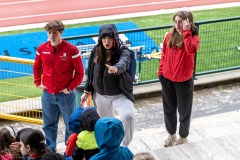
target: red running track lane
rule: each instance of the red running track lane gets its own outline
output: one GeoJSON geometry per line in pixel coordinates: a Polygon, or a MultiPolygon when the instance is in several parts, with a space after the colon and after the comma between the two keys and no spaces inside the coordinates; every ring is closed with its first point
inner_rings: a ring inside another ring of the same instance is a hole
{"type": "Polygon", "coordinates": [[[93,17],[113,15],[129,13],[149,11],[164,9],[168,9],[186,7],[214,4],[234,2],[239,2],[239,0],[152,0],[150,3],[149,0],[121,0],[117,1],[111,0],[0,0],[0,27],[4,27],[11,26],[28,24],[39,23],[50,21],[54,19],[67,20],[93,17]]]}

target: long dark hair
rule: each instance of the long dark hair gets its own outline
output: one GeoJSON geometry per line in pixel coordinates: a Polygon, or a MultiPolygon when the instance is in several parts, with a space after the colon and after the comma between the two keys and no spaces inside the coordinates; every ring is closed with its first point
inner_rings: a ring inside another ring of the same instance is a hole
{"type": "Polygon", "coordinates": [[[12,136],[10,132],[7,128],[4,128],[0,129],[0,150],[2,150],[9,149],[11,144],[11,143],[15,142],[15,137],[12,136]]]}
{"type": "Polygon", "coordinates": [[[12,133],[15,134],[15,132],[13,128],[11,127],[6,127],[8,128],[4,128],[0,129],[0,153],[1,155],[6,154],[7,154],[9,157],[11,153],[15,158],[17,160],[17,159],[21,159],[21,157],[19,153],[17,151],[10,149],[10,145],[14,142],[15,142],[15,138],[13,134],[10,132],[14,132],[12,133]],[[12,131],[9,130],[10,128],[12,131]]]}
{"type": "MultiPolygon", "coordinates": [[[[171,49],[173,47],[182,48],[184,44],[183,41],[183,37],[182,35],[178,33],[178,32],[174,25],[173,27],[172,27],[170,32],[172,33],[168,43],[168,45],[171,49]]],[[[190,23],[191,23],[191,27],[190,29],[192,33],[193,36],[198,34],[197,31],[198,30],[194,23],[193,15],[192,12],[188,11],[178,11],[178,12],[174,14],[173,18],[173,22],[177,16],[181,17],[184,20],[188,18],[190,23]]]]}
{"type": "Polygon", "coordinates": [[[94,62],[98,64],[101,63],[109,62],[111,60],[112,50],[113,49],[110,49],[106,50],[103,45],[104,44],[100,43],[96,46],[96,55],[94,59],[94,62]]]}
{"type": "Polygon", "coordinates": [[[31,150],[37,152],[39,156],[40,155],[44,154],[46,153],[45,142],[45,138],[43,134],[40,130],[34,129],[27,129],[29,130],[25,130],[20,136],[20,140],[24,145],[26,148],[28,144],[29,145],[31,150]]]}

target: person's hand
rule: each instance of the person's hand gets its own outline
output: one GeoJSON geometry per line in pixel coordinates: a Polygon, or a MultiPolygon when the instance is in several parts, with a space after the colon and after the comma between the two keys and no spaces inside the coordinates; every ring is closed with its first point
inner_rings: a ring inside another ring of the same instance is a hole
{"type": "Polygon", "coordinates": [[[47,89],[47,87],[41,84],[42,85],[40,85],[36,87],[43,91],[46,89],[47,89]]]}
{"type": "Polygon", "coordinates": [[[191,23],[190,23],[188,18],[184,20],[183,21],[183,30],[190,30],[191,28],[191,23]]]}
{"type": "Polygon", "coordinates": [[[15,151],[17,152],[20,152],[21,145],[20,142],[13,142],[12,144],[11,142],[10,149],[15,151]]]}
{"type": "Polygon", "coordinates": [[[88,96],[88,94],[87,93],[83,93],[81,97],[81,103],[87,100],[88,96]]]}
{"type": "Polygon", "coordinates": [[[65,94],[69,94],[71,92],[66,88],[61,91],[62,92],[65,94]]]}
{"type": "Polygon", "coordinates": [[[117,73],[118,69],[116,67],[108,65],[109,64],[105,64],[105,65],[108,69],[108,73],[110,74],[117,73]]]}

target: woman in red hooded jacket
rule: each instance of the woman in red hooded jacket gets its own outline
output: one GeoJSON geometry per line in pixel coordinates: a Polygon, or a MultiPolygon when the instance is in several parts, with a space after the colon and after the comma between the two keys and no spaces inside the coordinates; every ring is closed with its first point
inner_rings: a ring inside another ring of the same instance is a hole
{"type": "Polygon", "coordinates": [[[174,25],[171,30],[171,31],[166,34],[163,44],[162,55],[158,72],[158,76],[162,86],[163,104],[165,125],[168,132],[169,136],[165,141],[164,147],[168,147],[176,144],[181,144],[188,143],[187,137],[189,133],[193,96],[194,84],[192,76],[194,71],[194,58],[199,46],[200,41],[198,35],[198,30],[193,21],[193,14],[189,11],[178,11],[173,17],[173,21],[174,25]],[[178,140],[176,136],[177,122],[177,112],[178,110],[180,123],[179,132],[180,136],[178,140]]]}

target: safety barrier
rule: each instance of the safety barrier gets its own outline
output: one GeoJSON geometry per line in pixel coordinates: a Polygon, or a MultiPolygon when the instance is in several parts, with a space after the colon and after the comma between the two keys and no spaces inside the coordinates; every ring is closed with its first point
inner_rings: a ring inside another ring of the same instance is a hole
{"type": "MultiPolygon", "coordinates": [[[[40,98],[41,92],[34,86],[33,81],[32,70],[33,60],[29,60],[4,56],[0,56],[0,89],[1,87],[0,96],[0,118],[12,120],[28,122],[42,124],[41,113],[41,103],[40,98]]],[[[237,69],[240,69],[240,39],[238,34],[240,33],[240,17],[231,17],[233,18],[214,20],[210,21],[198,22],[196,24],[199,28],[199,35],[201,42],[199,50],[196,57],[195,75],[200,75],[237,69]]],[[[136,51],[137,67],[137,71],[139,79],[134,85],[140,85],[158,81],[157,73],[158,69],[161,51],[159,45],[163,40],[166,32],[168,32],[172,25],[167,25],[165,26],[124,31],[118,32],[123,35],[124,43],[136,51]]],[[[64,38],[72,44],[83,44],[82,46],[78,46],[81,51],[83,62],[86,67],[89,51],[95,44],[91,44],[88,40],[94,37],[96,38],[97,34],[69,37],[64,38]]]]}
{"type": "MultiPolygon", "coordinates": [[[[240,39],[238,34],[240,33],[240,16],[236,17],[221,19],[206,21],[198,22],[194,23],[199,27],[199,36],[201,40],[199,49],[195,60],[196,64],[194,74],[196,76],[213,73],[237,69],[240,69],[240,56],[239,52],[240,44],[240,39]]],[[[161,52],[160,45],[162,42],[166,33],[169,32],[172,25],[167,25],[165,26],[155,27],[139,29],[135,29],[123,31],[120,31],[119,34],[124,34],[128,39],[127,45],[128,43],[132,47],[136,47],[141,45],[145,46],[138,55],[137,69],[140,76],[140,80],[134,85],[141,85],[146,83],[150,83],[158,81],[157,73],[159,65],[159,61],[161,52]]],[[[91,44],[93,37],[97,37],[97,34],[92,34],[88,35],[67,37],[64,38],[72,44],[91,44]]]]}
{"type": "Polygon", "coordinates": [[[15,58],[4,56],[0,56],[0,78],[1,76],[0,83],[0,118],[5,119],[33,123],[42,124],[41,113],[41,104],[40,97],[41,93],[35,86],[33,82],[32,66],[34,62],[33,60],[28,60],[19,58],[15,58]]]}

